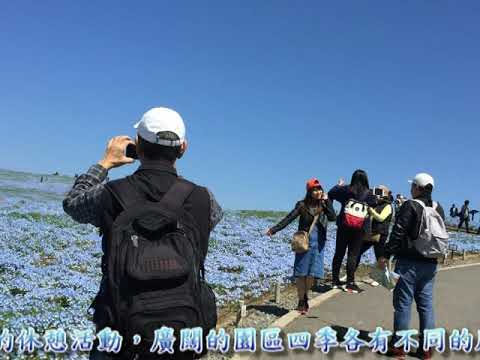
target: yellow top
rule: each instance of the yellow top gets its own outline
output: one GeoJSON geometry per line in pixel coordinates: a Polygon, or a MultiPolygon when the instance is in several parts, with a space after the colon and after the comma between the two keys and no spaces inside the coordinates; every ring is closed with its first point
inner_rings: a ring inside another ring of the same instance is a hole
{"type": "Polygon", "coordinates": [[[382,211],[379,215],[373,208],[369,208],[369,212],[373,219],[380,223],[385,221],[392,213],[392,207],[389,203],[382,211]]]}

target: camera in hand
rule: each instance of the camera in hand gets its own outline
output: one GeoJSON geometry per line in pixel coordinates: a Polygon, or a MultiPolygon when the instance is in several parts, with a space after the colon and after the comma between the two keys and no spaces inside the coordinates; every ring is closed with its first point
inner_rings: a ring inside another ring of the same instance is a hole
{"type": "Polygon", "coordinates": [[[136,145],[134,144],[128,144],[127,148],[126,149],[126,154],[125,152],[126,157],[132,158],[134,159],[138,159],[138,157],[136,149],[136,145]]]}

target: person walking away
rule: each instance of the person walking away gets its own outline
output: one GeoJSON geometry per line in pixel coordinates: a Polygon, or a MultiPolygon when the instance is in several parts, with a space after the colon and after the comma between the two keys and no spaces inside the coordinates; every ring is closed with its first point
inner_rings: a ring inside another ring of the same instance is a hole
{"type": "MultiPolygon", "coordinates": [[[[375,190],[381,191],[381,194],[376,195],[377,199],[377,205],[375,208],[369,207],[368,211],[370,215],[372,223],[371,228],[371,233],[365,238],[357,259],[357,269],[361,259],[361,256],[373,246],[377,262],[381,258],[385,256],[384,253],[385,244],[388,238],[390,225],[393,215],[393,208],[391,203],[391,199],[389,195],[389,191],[387,187],[383,185],[378,185],[375,190]]],[[[373,286],[379,286],[378,282],[371,280],[366,280],[366,282],[373,286]]]]}
{"type": "Polygon", "coordinates": [[[450,217],[453,218],[457,217],[458,215],[458,210],[455,204],[452,204],[452,205],[449,212],[450,213],[450,217]]]}
{"type": "MultiPolygon", "coordinates": [[[[444,211],[440,204],[432,201],[432,194],[434,187],[434,180],[429,174],[421,173],[415,176],[411,183],[411,190],[412,200],[407,200],[400,210],[385,248],[385,256],[379,259],[378,265],[381,269],[386,267],[388,259],[393,256],[397,259],[395,272],[401,276],[393,292],[394,322],[394,334],[398,331],[410,329],[411,306],[414,299],[416,303],[420,321],[420,344],[417,355],[424,360],[432,357],[432,351],[423,351],[423,330],[435,328],[435,318],[433,304],[433,293],[435,276],[437,272],[437,259],[442,256],[448,248],[448,235],[444,224],[445,216],[444,211]]],[[[398,341],[398,337],[394,335],[390,347],[390,353],[397,358],[404,359],[406,355],[401,348],[396,348],[392,345],[398,341]]]]}
{"type": "Polygon", "coordinates": [[[89,223],[101,229],[103,254],[101,263],[102,277],[99,291],[91,306],[97,332],[106,327],[118,330],[125,340],[119,355],[115,356],[98,351],[96,345],[90,353],[90,359],[193,359],[193,351],[179,352],[178,341],[174,345],[174,355],[160,355],[148,352],[153,340],[154,330],[164,325],[174,329],[174,336],[178,339],[180,327],[201,326],[206,330],[216,323],[216,312],[213,292],[205,286],[203,265],[208,251],[209,234],[222,217],[222,210],[210,191],[178,176],[175,165],[177,160],[183,157],[187,149],[184,122],[178,113],[168,108],[153,108],[144,114],[141,120],[134,127],[138,130],[135,142],[129,136],[116,136],[109,141],[103,159],[79,176],[63,201],[64,211],[79,223],[89,223]],[[132,175],[104,184],[109,170],[134,162],[134,158],[126,156],[128,146],[132,146],[141,165],[132,175]],[[132,333],[142,335],[142,344],[136,347],[131,345],[132,333]],[[132,236],[124,238],[127,233],[132,236]]]}
{"type": "Polygon", "coordinates": [[[476,214],[480,211],[475,209],[473,210],[471,210],[470,213],[472,217],[472,221],[474,221],[475,214],[476,214]]]}
{"type": "Polygon", "coordinates": [[[295,208],[283,219],[278,224],[267,230],[267,235],[272,236],[286,227],[297,218],[300,217],[299,221],[298,230],[308,232],[312,225],[314,226],[313,231],[310,232],[308,250],[303,253],[296,253],[294,264],[294,276],[296,280],[298,299],[298,303],[297,310],[304,314],[309,310],[308,298],[308,292],[312,287],[315,279],[322,279],[324,276],[324,261],[325,245],[327,238],[327,227],[328,221],[335,221],[335,211],[332,204],[320,183],[316,178],[311,178],[306,185],[306,194],[304,199],[296,203],[295,208]],[[316,224],[312,224],[315,219],[316,224]]]}
{"type": "Polygon", "coordinates": [[[343,179],[340,179],[339,183],[329,191],[328,195],[329,199],[338,201],[341,205],[341,210],[337,219],[336,247],[332,265],[332,288],[340,288],[350,293],[358,293],[363,291],[355,282],[355,272],[357,265],[357,261],[365,235],[365,224],[368,213],[368,206],[375,207],[377,202],[375,197],[370,191],[367,173],[363,170],[359,169],[354,172],[349,185],[345,185],[343,179]],[[340,269],[347,250],[347,284],[340,281],[340,269]]]}
{"type": "Polygon", "coordinates": [[[458,229],[459,231],[464,223],[465,225],[467,234],[468,232],[469,234],[469,217],[470,215],[469,202],[470,204],[469,200],[465,200],[464,204],[461,209],[459,215],[460,217],[460,221],[458,225],[458,229]]]}

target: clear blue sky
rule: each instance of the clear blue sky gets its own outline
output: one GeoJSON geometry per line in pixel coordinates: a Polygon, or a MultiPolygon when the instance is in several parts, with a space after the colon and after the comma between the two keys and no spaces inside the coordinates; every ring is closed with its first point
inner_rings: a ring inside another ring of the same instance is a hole
{"type": "MultiPolygon", "coordinates": [[[[135,135],[132,126],[147,109],[156,106],[173,107],[186,121],[190,150],[177,166],[183,175],[210,188],[226,209],[289,209],[304,193],[305,180],[315,175],[329,188],[340,176],[349,179],[356,167],[368,170],[372,185],[385,182],[396,192],[408,193],[407,179],[421,171],[431,172],[437,182],[437,198],[446,203],[471,198],[473,207],[480,208],[479,180],[480,92],[480,2],[476,1],[351,1],[141,1],[86,2],[82,1],[3,1],[0,14],[0,130],[2,134],[0,167],[37,172],[81,173],[101,158],[108,137],[122,134],[135,135]]],[[[136,170],[137,165],[113,170],[110,176],[115,178],[136,170]]]]}

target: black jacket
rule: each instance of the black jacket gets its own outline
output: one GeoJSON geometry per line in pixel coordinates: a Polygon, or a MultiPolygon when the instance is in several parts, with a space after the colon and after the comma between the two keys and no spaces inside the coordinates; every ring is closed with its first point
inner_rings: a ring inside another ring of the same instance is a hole
{"type": "MultiPolygon", "coordinates": [[[[299,231],[304,231],[308,232],[313,221],[315,214],[305,206],[304,201],[299,201],[291,212],[275,226],[271,228],[272,234],[273,234],[283,229],[300,216],[298,228],[299,231]]],[[[318,235],[318,239],[326,239],[327,223],[335,220],[336,215],[331,200],[325,201],[327,202],[321,201],[321,210],[322,212],[317,221],[318,235]]]]}
{"type": "MultiPolygon", "coordinates": [[[[422,255],[413,247],[409,247],[409,242],[414,242],[418,237],[420,229],[420,224],[423,213],[423,207],[415,201],[411,200],[407,200],[402,206],[399,211],[388,242],[386,243],[385,250],[385,257],[388,258],[393,255],[398,259],[404,258],[414,260],[433,263],[437,263],[437,259],[426,258],[422,255]]],[[[432,198],[423,197],[417,199],[422,201],[427,207],[432,207],[432,198]]],[[[440,204],[437,205],[437,210],[441,217],[445,219],[444,211],[440,204]]]]}

